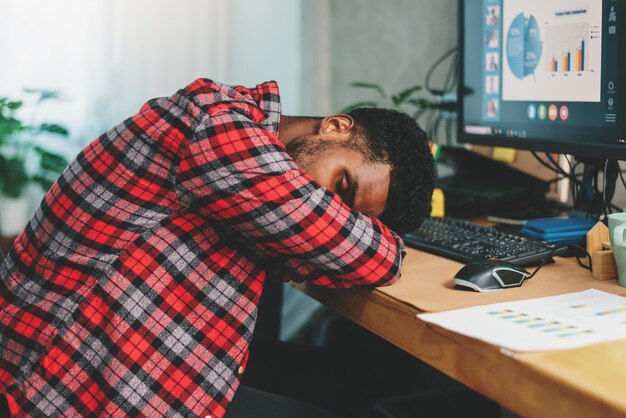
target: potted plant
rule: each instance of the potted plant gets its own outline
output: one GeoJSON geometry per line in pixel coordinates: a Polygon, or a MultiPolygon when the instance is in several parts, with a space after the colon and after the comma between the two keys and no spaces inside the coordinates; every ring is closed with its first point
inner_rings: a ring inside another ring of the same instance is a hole
{"type": "Polygon", "coordinates": [[[31,115],[33,122],[26,122],[22,116],[26,102],[22,100],[0,97],[0,234],[6,236],[16,235],[23,229],[31,215],[29,208],[29,203],[26,193],[31,184],[38,184],[45,190],[49,189],[55,180],[68,163],[64,156],[48,151],[36,143],[36,138],[43,133],[50,133],[64,137],[68,137],[68,130],[61,125],[48,123],[34,123],[34,113],[42,102],[60,98],[56,92],[44,90],[24,89],[32,109],[31,115]]]}
{"type": "Polygon", "coordinates": [[[416,110],[431,109],[436,109],[440,107],[440,104],[415,96],[423,89],[421,85],[417,85],[409,87],[395,94],[389,94],[379,85],[374,83],[360,82],[352,82],[349,87],[373,90],[379,95],[382,102],[372,101],[364,101],[355,103],[341,110],[344,113],[348,113],[353,110],[362,107],[384,107],[411,114],[416,110]]]}
{"type": "Polygon", "coordinates": [[[352,82],[350,87],[375,91],[379,99],[358,102],[348,106],[340,111],[343,113],[348,113],[356,108],[365,107],[379,107],[392,109],[409,114],[418,122],[429,114],[431,116],[424,123],[420,123],[427,134],[430,141],[438,141],[439,127],[440,123],[444,120],[446,127],[446,139],[449,144],[451,140],[450,127],[449,123],[451,119],[455,119],[456,105],[454,98],[448,98],[443,94],[450,91],[448,90],[440,91],[428,90],[430,93],[440,97],[435,101],[419,97],[423,89],[421,85],[417,85],[406,88],[395,94],[389,94],[379,85],[375,83],[359,82],[352,82]]]}

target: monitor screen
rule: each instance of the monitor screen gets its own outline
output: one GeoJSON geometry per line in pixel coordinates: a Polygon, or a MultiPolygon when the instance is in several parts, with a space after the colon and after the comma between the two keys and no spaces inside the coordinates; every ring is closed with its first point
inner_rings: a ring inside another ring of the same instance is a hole
{"type": "Polygon", "coordinates": [[[459,0],[460,26],[461,81],[459,89],[459,141],[472,143],[613,159],[626,159],[626,46],[626,27],[622,13],[626,13],[626,7],[620,7],[623,0],[459,0]]]}

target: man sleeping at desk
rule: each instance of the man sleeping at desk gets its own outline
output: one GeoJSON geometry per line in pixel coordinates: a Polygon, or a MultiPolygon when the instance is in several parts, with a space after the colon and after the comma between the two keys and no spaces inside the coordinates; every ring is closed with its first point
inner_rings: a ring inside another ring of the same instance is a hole
{"type": "Polygon", "coordinates": [[[387,285],[399,277],[404,245],[397,235],[416,228],[429,213],[433,181],[433,164],[424,133],[406,114],[380,109],[363,109],[323,118],[281,116],[278,85],[271,81],[250,89],[199,79],[170,97],[150,100],[138,113],[96,139],[79,154],[46,195],[40,207],[0,268],[0,395],[6,399],[10,414],[40,416],[223,416],[245,370],[260,297],[268,272],[280,264],[320,287],[343,288],[387,285]]]}

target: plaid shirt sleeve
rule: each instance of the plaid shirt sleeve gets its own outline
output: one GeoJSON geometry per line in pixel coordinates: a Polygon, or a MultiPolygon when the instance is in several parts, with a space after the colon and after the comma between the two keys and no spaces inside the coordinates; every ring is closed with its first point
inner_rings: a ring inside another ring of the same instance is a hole
{"type": "MultiPolygon", "coordinates": [[[[356,286],[377,286],[391,283],[399,277],[404,246],[399,237],[378,220],[351,210],[338,196],[315,184],[312,179],[297,167],[276,135],[263,127],[264,111],[245,98],[253,92],[240,87],[234,89],[210,82],[190,85],[184,92],[190,99],[190,106],[199,108],[190,113],[203,115],[194,126],[192,138],[179,169],[176,192],[182,204],[207,217],[226,223],[256,243],[265,253],[282,259],[298,273],[318,285],[335,288],[348,288],[356,286]],[[224,106],[219,105],[220,97],[224,97],[224,106]]],[[[265,84],[255,89],[254,94],[266,95],[277,94],[276,84],[265,84]]]]}

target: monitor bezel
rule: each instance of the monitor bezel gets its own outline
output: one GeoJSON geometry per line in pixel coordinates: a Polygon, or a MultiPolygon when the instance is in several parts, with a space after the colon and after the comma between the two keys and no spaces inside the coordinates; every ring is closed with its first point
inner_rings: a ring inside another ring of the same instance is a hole
{"type": "MultiPolygon", "coordinates": [[[[540,152],[556,153],[573,155],[580,158],[584,157],[617,160],[626,160],[626,145],[586,142],[565,142],[543,137],[524,138],[513,142],[512,138],[502,135],[482,135],[467,133],[464,129],[464,104],[463,95],[466,90],[465,83],[464,59],[465,49],[465,3],[473,0],[458,0],[458,51],[459,55],[458,74],[459,81],[457,89],[458,106],[457,125],[457,139],[458,143],[510,148],[540,152]]],[[[614,138],[626,140],[626,54],[619,54],[618,61],[619,68],[625,69],[619,75],[618,83],[619,89],[617,95],[618,105],[616,130],[620,138],[614,138]]],[[[618,30],[617,34],[620,47],[626,47],[626,23],[625,8],[621,8],[618,17],[618,30]]],[[[597,128],[603,130],[607,128],[597,128]]]]}

